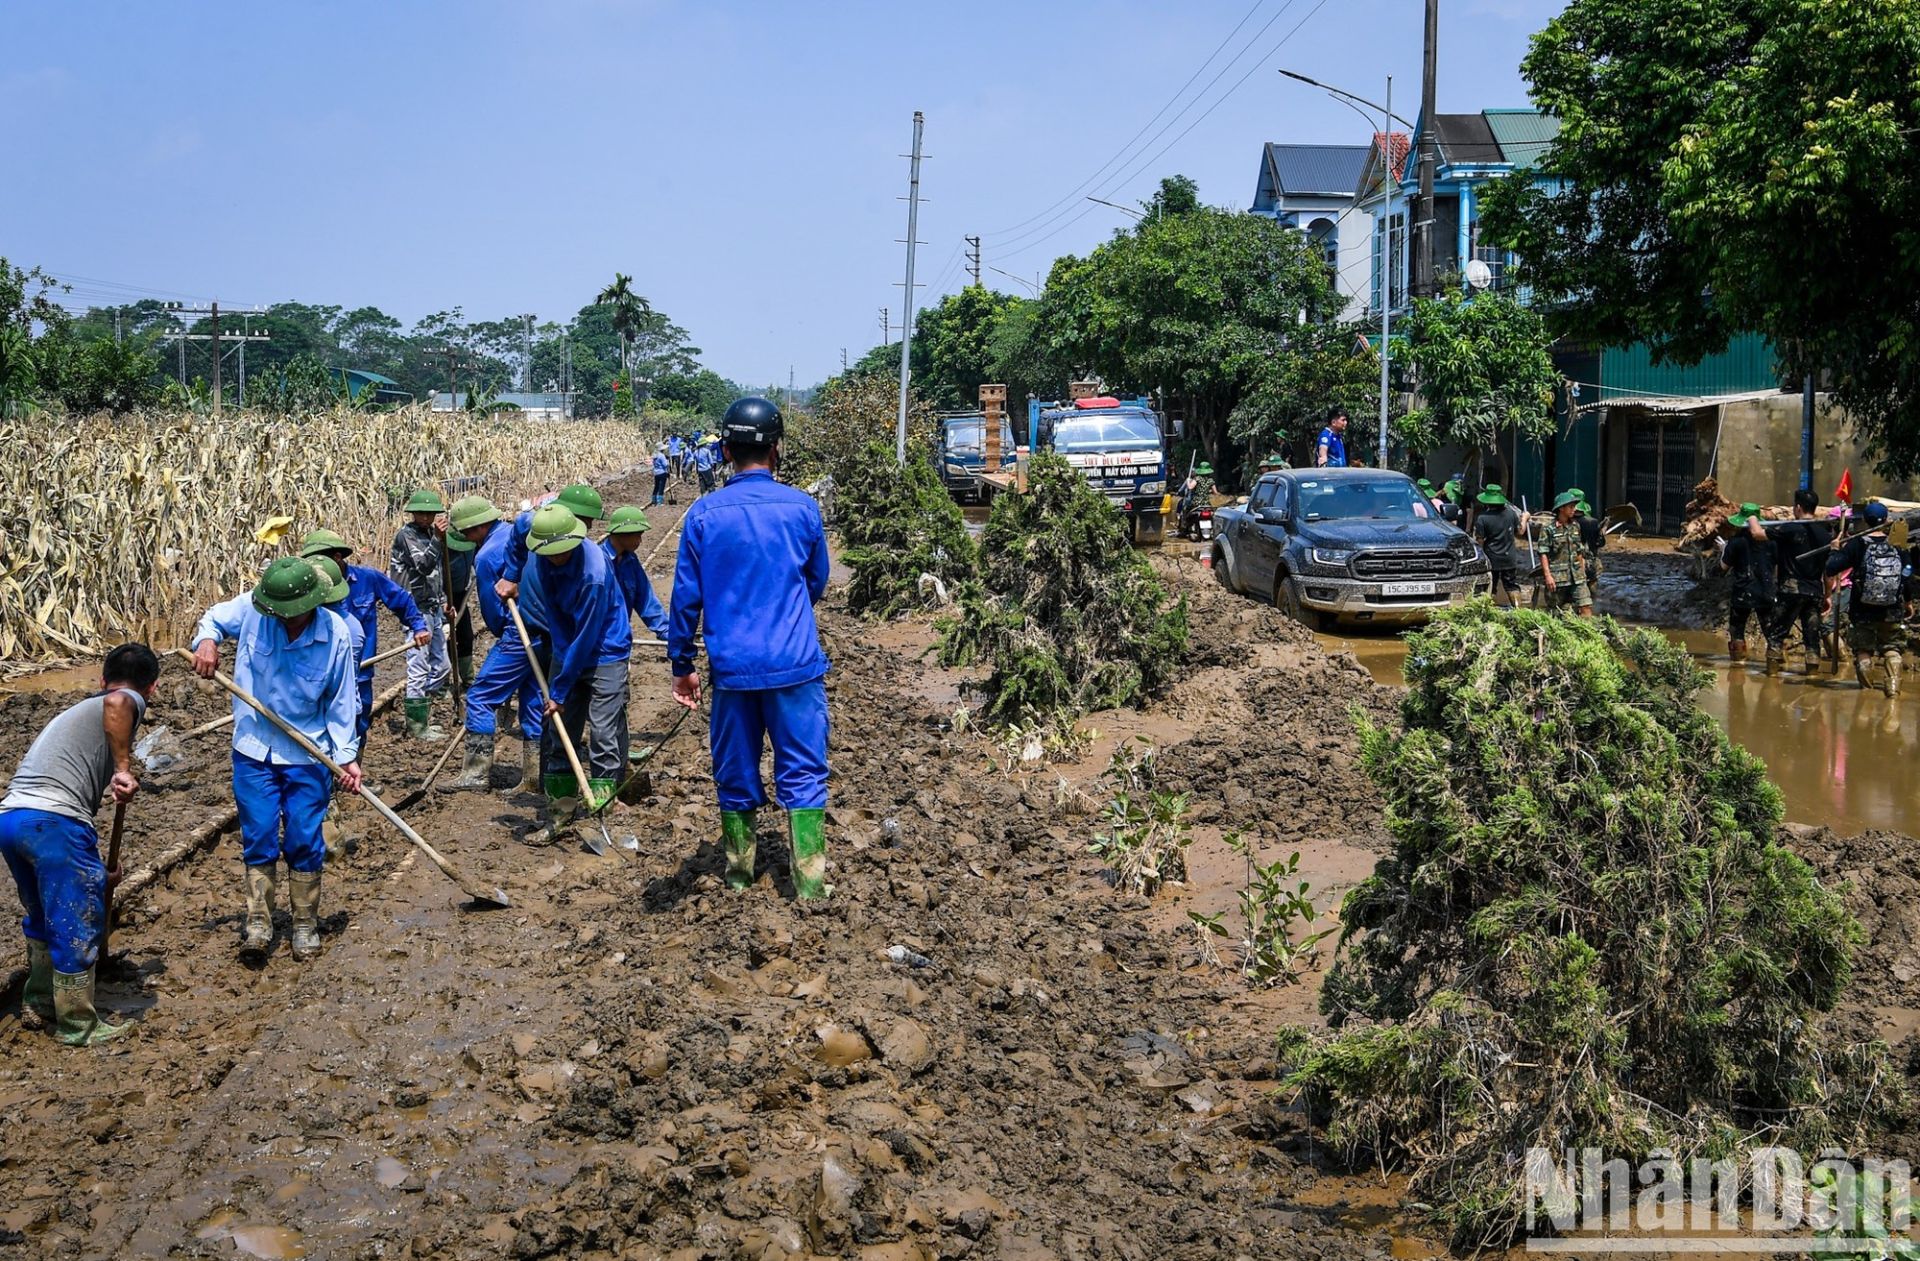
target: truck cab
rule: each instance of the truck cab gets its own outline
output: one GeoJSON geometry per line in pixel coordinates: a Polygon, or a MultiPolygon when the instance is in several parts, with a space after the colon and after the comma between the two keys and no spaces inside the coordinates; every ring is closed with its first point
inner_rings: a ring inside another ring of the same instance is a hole
{"type": "MultiPolygon", "coordinates": [[[[983,503],[992,491],[982,475],[986,470],[986,416],[978,411],[941,415],[936,436],[935,466],[950,494],[961,503],[983,503]]],[[[1010,474],[1016,469],[1017,451],[1011,423],[1003,415],[1001,419],[1000,472],[1010,474]]]]}
{"type": "Polygon", "coordinates": [[[1134,543],[1142,545],[1158,544],[1164,537],[1169,482],[1164,429],[1160,419],[1145,399],[1091,396],[1060,403],[1029,399],[1029,444],[1033,450],[1051,449],[1081,471],[1091,485],[1125,514],[1134,543]]]}

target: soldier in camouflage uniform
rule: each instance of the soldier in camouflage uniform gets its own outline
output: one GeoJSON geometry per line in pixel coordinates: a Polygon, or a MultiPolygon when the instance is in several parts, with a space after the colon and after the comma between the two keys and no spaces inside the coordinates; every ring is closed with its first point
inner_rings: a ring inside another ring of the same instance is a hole
{"type": "Polygon", "coordinates": [[[1581,498],[1570,490],[1555,498],[1553,519],[1542,527],[1540,539],[1540,561],[1543,582],[1551,607],[1569,609],[1584,617],[1593,617],[1593,597],[1587,574],[1588,552],[1583,542],[1581,527],[1574,518],[1581,498]]]}
{"type": "Polygon", "coordinates": [[[418,739],[435,742],[446,738],[444,731],[430,723],[430,694],[447,686],[451,672],[445,625],[446,598],[443,585],[439,518],[446,508],[438,492],[424,489],[415,491],[403,507],[411,520],[397,532],[390,552],[388,575],[407,591],[429,625],[430,637],[426,644],[407,653],[407,675],[403,706],[410,735],[418,739]]]}

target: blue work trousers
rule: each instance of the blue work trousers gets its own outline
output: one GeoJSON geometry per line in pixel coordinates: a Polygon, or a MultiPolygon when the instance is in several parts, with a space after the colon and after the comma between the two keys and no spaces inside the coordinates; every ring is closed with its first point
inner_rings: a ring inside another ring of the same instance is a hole
{"type": "Polygon", "coordinates": [[[723,811],[752,811],[767,801],[760,773],[761,751],[766,740],[771,738],[776,792],[781,806],[786,810],[823,808],[827,803],[828,757],[828,708],[824,678],[783,688],[747,690],[713,689],[711,702],[710,741],[718,800],[723,811]]]}
{"type": "Polygon", "coordinates": [[[537,687],[525,648],[516,634],[510,630],[507,635],[497,640],[489,651],[466,694],[465,730],[473,734],[492,735],[497,729],[496,711],[518,697],[521,735],[524,740],[536,742],[541,738],[543,720],[537,687]]]}
{"type": "Polygon", "coordinates": [[[236,752],[233,757],[234,792],[240,820],[244,863],[249,866],[271,865],[283,855],[291,872],[313,873],[321,871],[325,855],[322,825],[331,803],[333,780],[331,772],[319,764],[284,765],[258,761],[236,752]]]}
{"type": "Polygon", "coordinates": [[[13,877],[24,913],[22,924],[25,937],[48,946],[55,971],[73,975],[94,966],[103,925],[106,871],[98,849],[98,836],[92,826],[63,815],[27,808],[0,810],[0,851],[13,877]]]}

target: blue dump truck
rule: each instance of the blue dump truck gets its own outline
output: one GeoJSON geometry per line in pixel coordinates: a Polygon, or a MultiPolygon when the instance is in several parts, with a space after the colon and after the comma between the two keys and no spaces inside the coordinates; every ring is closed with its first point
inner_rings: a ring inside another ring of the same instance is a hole
{"type": "Polygon", "coordinates": [[[1050,449],[1081,470],[1091,486],[1103,494],[1124,513],[1135,545],[1156,545],[1162,541],[1171,507],[1166,440],[1161,420],[1145,399],[1092,396],[1059,403],[1029,399],[1028,444],[1033,451],[1050,449]]]}
{"type": "MultiPolygon", "coordinates": [[[[983,412],[976,412],[941,415],[936,438],[935,466],[950,494],[961,503],[984,503],[991,493],[991,488],[982,475],[986,470],[986,418],[983,412]]],[[[1011,475],[1016,468],[1017,456],[1015,440],[1010,422],[1003,415],[1001,419],[1000,472],[1011,475]]]]}

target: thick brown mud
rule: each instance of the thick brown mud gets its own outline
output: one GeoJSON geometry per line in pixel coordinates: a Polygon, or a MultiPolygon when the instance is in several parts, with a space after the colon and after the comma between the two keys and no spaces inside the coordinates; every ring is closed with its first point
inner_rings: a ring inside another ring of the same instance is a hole
{"type": "MultiPolygon", "coordinates": [[[[481,912],[359,803],[341,807],[354,844],[327,872],[323,958],[300,968],[282,951],[256,972],[237,963],[240,860],[231,834],[153,887],[116,931],[104,1002],[140,1023],[136,1037],[88,1053],[64,1049],[20,1020],[17,970],[0,1011],[0,1257],[610,1258],[615,1257],[1112,1258],[1433,1256],[1390,1182],[1334,1175],[1274,1083],[1273,1030],[1313,1019],[1319,972],[1277,990],[1251,990],[1227,962],[1209,962],[1186,911],[1230,911],[1245,870],[1219,838],[1238,830],[1269,860],[1296,850],[1324,913],[1388,843],[1379,799],[1356,766],[1352,714],[1393,721],[1396,699],[1352,652],[1331,652],[1272,610],[1229,595],[1174,547],[1154,562],[1193,603],[1192,672],[1156,709],[1089,717],[1094,744],[1076,763],[1020,767],[981,734],[953,729],[966,676],[930,665],[926,620],[875,628],[846,617],[836,591],[823,606],[834,723],[829,902],[794,904],[777,811],[760,815],[762,880],[743,894],[724,889],[702,716],[663,746],[643,800],[616,808],[611,830],[640,838],[637,855],[527,846],[534,799],[517,793],[429,795],[405,813],[426,837],[515,902],[510,910],[481,912]],[[1116,893],[1087,849],[1108,754],[1138,735],[1159,746],[1162,782],[1193,793],[1189,881],[1150,900],[1116,893]],[[928,963],[894,962],[895,945],[928,963]]],[[[1805,832],[1795,842],[1850,892],[1870,936],[1852,1019],[1894,1033],[1920,1008],[1911,840],[1805,832]]],[[[129,820],[131,864],[230,805],[224,739],[149,778],[129,820]]],[[[388,800],[406,799],[438,754],[377,725],[366,763],[388,800]]],[[[71,693],[0,698],[0,761],[9,764],[71,693]]],[[[183,729],[225,711],[208,688],[170,666],[151,720],[183,729]]],[[[637,663],[631,711],[637,746],[670,729],[664,666],[637,663]]],[[[671,511],[660,513],[655,575],[669,572],[671,511]]]]}

